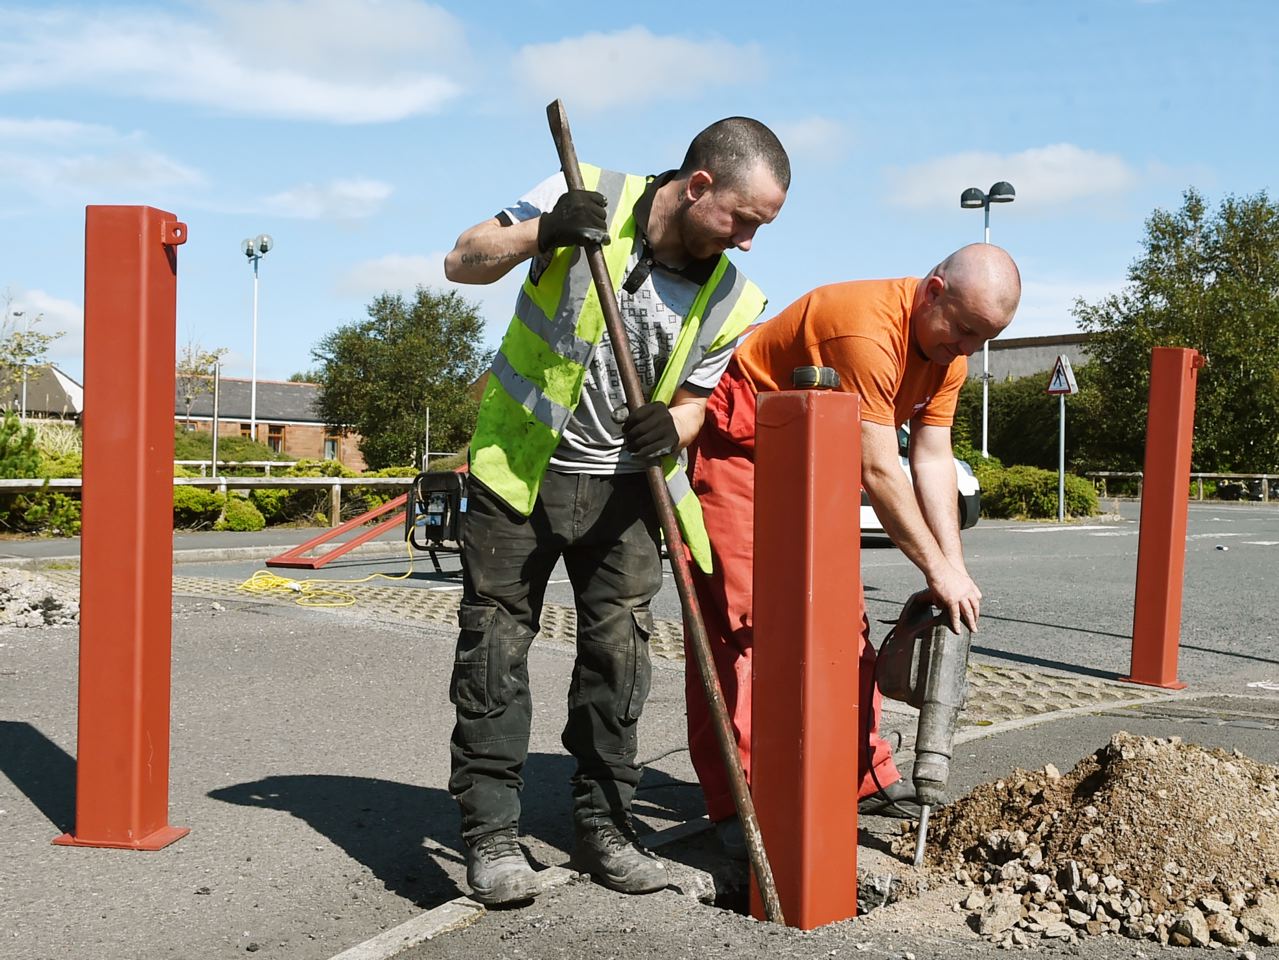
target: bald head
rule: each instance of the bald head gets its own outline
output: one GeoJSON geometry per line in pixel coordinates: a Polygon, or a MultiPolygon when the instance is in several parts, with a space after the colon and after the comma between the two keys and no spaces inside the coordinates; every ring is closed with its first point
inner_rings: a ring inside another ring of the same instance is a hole
{"type": "Polygon", "coordinates": [[[949,291],[963,302],[982,309],[1001,331],[1010,323],[1019,303],[1021,286],[1019,270],[1009,254],[1001,248],[987,243],[975,243],[964,247],[950,255],[933,269],[932,275],[942,277],[949,291]]]}
{"type": "Polygon", "coordinates": [[[912,326],[916,342],[922,352],[935,362],[948,365],[958,355],[968,356],[1002,332],[1012,320],[1020,300],[1021,284],[1018,268],[1006,250],[989,244],[979,243],[963,247],[938,264],[919,285],[912,317],[912,326]]]}

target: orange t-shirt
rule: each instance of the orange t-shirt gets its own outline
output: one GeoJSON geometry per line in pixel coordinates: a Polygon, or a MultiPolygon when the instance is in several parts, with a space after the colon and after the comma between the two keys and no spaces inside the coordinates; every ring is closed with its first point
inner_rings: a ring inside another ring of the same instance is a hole
{"type": "Polygon", "coordinates": [[[854,281],[820,287],[807,294],[774,317],[754,327],[735,350],[736,363],[758,392],[792,389],[791,374],[796,367],[816,365],[834,368],[841,378],[840,390],[861,394],[861,419],[895,427],[913,419],[925,425],[951,426],[959,392],[967,373],[967,361],[962,355],[944,367],[929,360],[914,345],[910,329],[910,311],[919,280],[904,278],[892,280],[854,281]]]}

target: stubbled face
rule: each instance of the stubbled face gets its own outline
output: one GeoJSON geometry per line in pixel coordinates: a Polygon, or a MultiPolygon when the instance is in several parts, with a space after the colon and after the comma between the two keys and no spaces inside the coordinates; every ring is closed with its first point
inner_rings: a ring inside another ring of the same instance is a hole
{"type": "Polygon", "coordinates": [[[921,352],[933,363],[948,365],[958,356],[971,356],[989,340],[995,338],[1007,325],[1011,317],[1003,317],[999,310],[981,301],[981,297],[970,297],[965,300],[947,288],[942,277],[932,276],[924,281],[923,301],[911,318],[916,342],[921,352]]]}
{"type": "Polygon", "coordinates": [[[701,172],[693,174],[686,189],[686,203],[680,211],[679,222],[680,235],[687,252],[694,259],[704,259],[721,254],[732,247],[747,252],[759,227],[775,220],[785,200],[786,193],[762,163],[758,165],[738,184],[721,186],[711,181],[708,175],[701,172]]]}

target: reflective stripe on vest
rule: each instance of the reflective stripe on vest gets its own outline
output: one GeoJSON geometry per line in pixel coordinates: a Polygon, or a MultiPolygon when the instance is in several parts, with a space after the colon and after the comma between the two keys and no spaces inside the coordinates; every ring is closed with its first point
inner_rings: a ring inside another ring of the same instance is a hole
{"type": "MultiPolygon", "coordinates": [[[[535,283],[527,276],[518,297],[515,311],[485,386],[470,449],[471,473],[525,517],[532,511],[546,468],[568,420],[580,399],[585,372],[604,331],[604,317],[586,257],[578,246],[559,248],[535,283]]],[[[731,343],[763,312],[764,295],[722,255],[711,277],[698,291],[651,397],[668,404],[675,391],[709,351],[731,343]]],[[[602,192],[612,213],[609,244],[602,247],[615,295],[637,241],[633,209],[648,184],[646,178],[617,173],[582,164],[584,187],[602,192]]],[[[662,468],[690,551],[702,569],[710,571],[710,550],[698,504],[678,459],[667,457],[662,468]]]]}

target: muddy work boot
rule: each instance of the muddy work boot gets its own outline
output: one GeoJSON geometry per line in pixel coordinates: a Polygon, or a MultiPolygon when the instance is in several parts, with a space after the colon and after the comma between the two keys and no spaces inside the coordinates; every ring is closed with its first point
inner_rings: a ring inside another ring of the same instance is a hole
{"type": "Polygon", "coordinates": [[[715,834],[721,850],[728,859],[741,862],[748,862],[749,858],[748,848],[743,826],[739,817],[735,816],[714,823],[715,834]]]}
{"type": "Polygon", "coordinates": [[[483,905],[490,906],[530,900],[539,893],[535,872],[528,863],[517,841],[515,829],[505,829],[484,835],[467,848],[467,881],[472,890],[472,897],[483,905]]]}
{"type": "Polygon", "coordinates": [[[652,892],[665,888],[668,884],[666,868],[660,859],[640,847],[634,830],[628,819],[620,824],[611,820],[589,822],[577,825],[577,843],[570,861],[573,869],[591,874],[607,887],[623,893],[636,894],[652,892]]]}
{"type": "Polygon", "coordinates": [[[921,812],[921,806],[913,785],[902,779],[895,782],[858,802],[858,815],[875,815],[905,819],[918,819],[921,812]]]}

